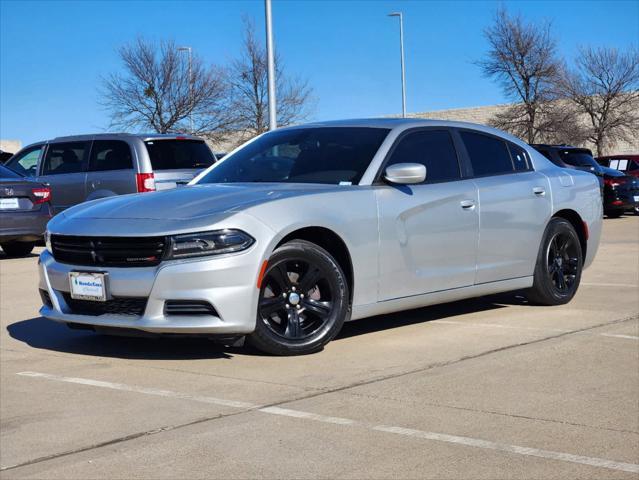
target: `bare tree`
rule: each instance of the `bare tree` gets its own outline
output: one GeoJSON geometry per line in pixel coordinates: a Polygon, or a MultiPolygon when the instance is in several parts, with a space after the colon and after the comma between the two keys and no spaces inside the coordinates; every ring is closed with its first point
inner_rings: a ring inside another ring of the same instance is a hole
{"type": "MultiPolygon", "coordinates": [[[[262,43],[256,39],[254,23],[248,18],[244,18],[245,31],[244,35],[243,50],[240,57],[231,63],[229,77],[233,92],[233,104],[232,109],[235,116],[235,127],[250,137],[264,132],[268,129],[268,97],[266,52],[262,43]]],[[[276,75],[277,122],[282,126],[301,121],[308,117],[309,111],[312,107],[312,90],[307,81],[297,78],[286,76],[280,56],[276,55],[275,61],[276,75]]]]}
{"type": "Polygon", "coordinates": [[[587,139],[596,145],[597,155],[602,155],[608,146],[619,140],[633,140],[639,133],[639,51],[633,49],[623,54],[614,48],[581,48],[574,70],[564,68],[558,82],[559,91],[575,105],[578,112],[588,118],[587,139]]]}
{"type": "Polygon", "coordinates": [[[566,135],[565,131],[578,130],[576,124],[567,113],[565,104],[555,101],[553,85],[559,70],[560,64],[556,55],[556,43],[551,33],[551,26],[547,22],[539,26],[525,22],[520,16],[510,16],[504,8],[497,10],[493,24],[483,32],[491,47],[485,59],[477,62],[485,75],[498,81],[504,92],[515,104],[493,118],[491,122],[494,126],[508,131],[525,139],[528,143],[559,136],[566,135]],[[571,125],[566,125],[565,121],[570,121],[571,125]]]}
{"type": "Polygon", "coordinates": [[[119,49],[125,72],[112,74],[103,80],[102,103],[110,112],[112,121],[111,126],[128,129],[151,129],[158,133],[185,132],[190,131],[189,116],[193,117],[193,133],[203,135],[215,140],[223,139],[231,122],[228,112],[229,87],[222,69],[205,67],[199,56],[193,54],[190,72],[187,57],[179,52],[173,41],[162,41],[160,45],[140,39],[119,49]]]}

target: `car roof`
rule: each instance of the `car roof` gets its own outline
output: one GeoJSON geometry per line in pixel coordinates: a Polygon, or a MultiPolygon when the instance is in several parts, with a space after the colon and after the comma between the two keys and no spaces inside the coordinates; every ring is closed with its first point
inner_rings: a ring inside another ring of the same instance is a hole
{"type": "Polygon", "coordinates": [[[508,133],[486,125],[461,121],[455,121],[435,119],[417,118],[380,117],[382,118],[347,119],[340,120],[320,121],[280,128],[277,130],[294,129],[312,127],[350,127],[373,128],[380,128],[404,130],[409,128],[424,127],[448,127],[464,129],[470,129],[490,134],[496,135],[511,141],[526,145],[522,140],[508,133]]]}
{"type": "Polygon", "coordinates": [[[630,154],[626,155],[621,154],[617,155],[604,155],[596,157],[599,159],[623,159],[639,161],[639,154],[630,154]]]}
{"type": "Polygon", "coordinates": [[[48,142],[72,141],[82,141],[87,140],[102,139],[106,138],[111,139],[119,137],[138,138],[144,141],[149,140],[172,139],[198,140],[203,141],[202,138],[186,134],[174,133],[170,134],[148,133],[126,133],[115,132],[111,133],[86,134],[65,136],[56,137],[48,142]]]}

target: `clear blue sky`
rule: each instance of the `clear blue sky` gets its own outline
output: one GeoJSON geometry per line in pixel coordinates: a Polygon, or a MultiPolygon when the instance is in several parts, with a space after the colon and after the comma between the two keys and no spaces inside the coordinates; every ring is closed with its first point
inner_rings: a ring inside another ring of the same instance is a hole
{"type": "MultiPolygon", "coordinates": [[[[562,53],[570,60],[579,44],[609,45],[624,48],[639,43],[639,1],[374,1],[333,1],[273,0],[275,44],[290,72],[308,78],[318,101],[313,120],[378,116],[399,112],[401,107],[397,19],[385,17],[388,12],[402,10],[405,16],[406,63],[408,110],[412,112],[500,103],[506,101],[496,84],[482,77],[473,61],[482,57],[487,48],[482,32],[500,3],[534,21],[551,19],[562,53]]],[[[0,138],[19,139],[27,143],[55,136],[106,130],[109,119],[98,103],[97,88],[100,76],[120,69],[116,48],[140,35],[152,39],[172,38],[180,45],[189,45],[209,62],[225,63],[239,52],[243,12],[252,16],[263,36],[263,1],[36,1],[0,0],[0,138]]]]}

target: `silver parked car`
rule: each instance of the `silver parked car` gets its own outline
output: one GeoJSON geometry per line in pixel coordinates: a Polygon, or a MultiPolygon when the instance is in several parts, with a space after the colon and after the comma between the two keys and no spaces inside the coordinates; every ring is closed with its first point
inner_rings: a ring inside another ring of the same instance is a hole
{"type": "Polygon", "coordinates": [[[578,287],[582,270],[592,262],[598,247],[602,222],[602,207],[597,178],[589,173],[559,168],[519,139],[488,127],[458,122],[394,119],[318,123],[276,130],[255,138],[197,177],[188,188],[101,200],[72,208],[50,221],[46,249],[40,259],[41,314],[49,319],[100,331],[132,329],[149,332],[234,337],[247,336],[249,343],[266,352],[285,355],[316,352],[339,333],[344,321],[510,290],[526,289],[531,301],[552,306],[570,301],[578,287]]]}
{"type": "Polygon", "coordinates": [[[116,133],[59,137],[53,140],[29,145],[14,155],[7,163],[8,167],[28,177],[49,184],[52,190],[53,206],[55,214],[81,202],[122,194],[168,189],[187,184],[198,173],[213,164],[216,160],[210,149],[202,139],[190,136],[157,134],[124,134],[116,133]]]}

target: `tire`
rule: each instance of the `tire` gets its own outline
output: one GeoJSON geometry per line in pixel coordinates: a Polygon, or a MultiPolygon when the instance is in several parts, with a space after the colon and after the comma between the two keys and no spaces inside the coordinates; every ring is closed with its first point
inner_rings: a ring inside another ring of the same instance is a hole
{"type": "Polygon", "coordinates": [[[35,245],[35,242],[22,242],[14,241],[0,244],[5,253],[9,257],[23,257],[31,253],[35,245]]]}
{"type": "Polygon", "coordinates": [[[622,216],[624,212],[622,211],[614,211],[606,213],[606,216],[609,218],[618,218],[622,216]]]}
{"type": "Polygon", "coordinates": [[[276,249],[269,260],[263,278],[259,296],[255,331],[247,337],[248,344],[263,352],[275,355],[299,355],[312,353],[320,350],[339,333],[350,312],[348,283],[340,266],[326,250],[310,242],[301,240],[293,240],[276,249]]]}
{"type": "Polygon", "coordinates": [[[579,238],[572,224],[563,218],[552,218],[545,230],[538,255],[535,269],[533,286],[527,292],[527,297],[531,302],[541,305],[559,305],[568,303],[576,293],[580,282],[583,265],[582,251],[579,238]]]}

